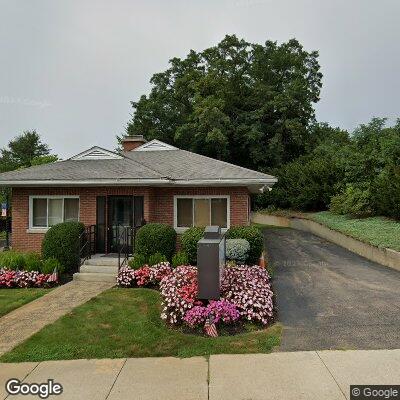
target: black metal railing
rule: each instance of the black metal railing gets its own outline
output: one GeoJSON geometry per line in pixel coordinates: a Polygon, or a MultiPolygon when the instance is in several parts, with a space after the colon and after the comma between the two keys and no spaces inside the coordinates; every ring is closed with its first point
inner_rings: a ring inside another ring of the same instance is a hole
{"type": "Polygon", "coordinates": [[[132,227],[130,226],[119,226],[118,229],[118,245],[117,243],[118,249],[118,269],[128,265],[129,259],[135,252],[135,248],[136,234],[139,229],[145,224],[144,220],[141,225],[132,227]]]}
{"type": "Polygon", "coordinates": [[[86,260],[90,259],[92,255],[96,253],[96,225],[91,225],[86,227],[79,237],[80,247],[79,253],[80,261],[81,266],[86,260]]]}

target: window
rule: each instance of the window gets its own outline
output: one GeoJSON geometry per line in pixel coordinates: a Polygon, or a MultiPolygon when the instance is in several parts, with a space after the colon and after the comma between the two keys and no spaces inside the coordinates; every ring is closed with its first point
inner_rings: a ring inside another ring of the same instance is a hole
{"type": "Polygon", "coordinates": [[[174,208],[175,228],[178,230],[184,230],[187,228],[194,226],[203,227],[209,225],[217,225],[224,229],[229,228],[229,196],[210,197],[206,196],[175,196],[174,208]]]}
{"type": "Polygon", "coordinates": [[[37,196],[30,196],[30,214],[29,227],[34,229],[37,228],[43,228],[45,229],[59,223],[69,221],[79,221],[79,197],[69,197],[51,196],[47,197],[37,196]]]}

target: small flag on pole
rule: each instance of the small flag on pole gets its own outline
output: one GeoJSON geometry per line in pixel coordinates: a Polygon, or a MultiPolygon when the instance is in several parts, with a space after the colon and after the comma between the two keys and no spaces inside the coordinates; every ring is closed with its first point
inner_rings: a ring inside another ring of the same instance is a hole
{"type": "Polygon", "coordinates": [[[57,268],[54,268],[54,270],[52,274],[51,274],[47,280],[48,283],[52,283],[53,282],[57,283],[58,281],[58,277],[57,268]]]}
{"type": "Polygon", "coordinates": [[[211,318],[207,318],[204,326],[204,330],[207,335],[211,337],[218,337],[218,334],[215,323],[213,322],[213,318],[209,317],[211,318]]]}

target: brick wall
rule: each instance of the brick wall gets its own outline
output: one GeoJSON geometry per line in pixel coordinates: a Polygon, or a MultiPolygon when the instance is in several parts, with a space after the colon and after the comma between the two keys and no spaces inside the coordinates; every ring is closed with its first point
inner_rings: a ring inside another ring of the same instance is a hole
{"type": "Polygon", "coordinates": [[[248,207],[249,195],[247,189],[242,187],[222,188],[213,187],[207,188],[196,187],[190,188],[160,188],[138,187],[90,187],[86,188],[14,188],[12,196],[12,245],[14,249],[22,251],[40,251],[42,239],[45,233],[34,233],[28,232],[29,224],[29,195],[76,195],[80,197],[80,221],[87,225],[96,224],[96,197],[111,195],[129,195],[144,196],[144,217],[146,221],[166,223],[173,225],[173,213],[174,195],[230,195],[230,225],[245,225],[249,223],[248,207]]]}

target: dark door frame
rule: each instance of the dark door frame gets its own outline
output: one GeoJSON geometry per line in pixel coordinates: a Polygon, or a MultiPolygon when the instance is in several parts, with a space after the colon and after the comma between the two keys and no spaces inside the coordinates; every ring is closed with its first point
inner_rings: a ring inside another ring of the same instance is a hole
{"type": "Polygon", "coordinates": [[[131,198],[132,200],[130,226],[142,226],[144,219],[144,196],[124,195],[108,195],[106,196],[97,196],[96,202],[97,248],[99,253],[111,253],[112,247],[113,232],[112,231],[113,207],[115,207],[115,203],[113,203],[116,198],[131,198]]]}

